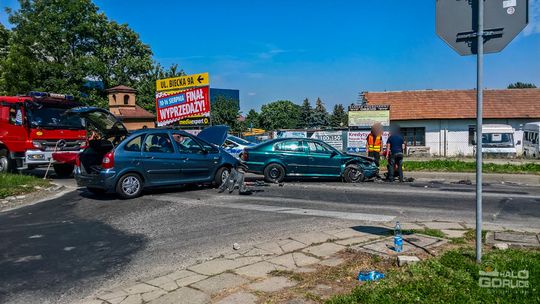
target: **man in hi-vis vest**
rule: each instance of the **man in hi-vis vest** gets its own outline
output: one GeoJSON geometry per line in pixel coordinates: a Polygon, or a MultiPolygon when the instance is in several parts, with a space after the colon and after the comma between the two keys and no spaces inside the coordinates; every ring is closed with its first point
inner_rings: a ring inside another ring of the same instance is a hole
{"type": "Polygon", "coordinates": [[[371,128],[371,132],[367,138],[366,148],[368,157],[374,158],[376,165],[379,166],[380,157],[382,150],[383,144],[382,140],[383,128],[380,123],[375,123],[371,128]]]}

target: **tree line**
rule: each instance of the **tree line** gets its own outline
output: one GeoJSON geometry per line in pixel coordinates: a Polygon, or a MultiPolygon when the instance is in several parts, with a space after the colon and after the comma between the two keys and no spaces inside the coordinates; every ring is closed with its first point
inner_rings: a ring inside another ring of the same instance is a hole
{"type": "Polygon", "coordinates": [[[184,72],[175,65],[165,68],[152,60],[152,52],[150,46],[141,41],[138,34],[127,26],[108,19],[91,0],[19,0],[20,8],[16,10],[6,9],[12,29],[8,29],[0,23],[0,95],[9,95],[24,94],[30,91],[46,91],[71,94],[86,104],[105,107],[107,102],[105,89],[119,85],[128,85],[138,90],[138,104],[148,110],[155,112],[155,79],[184,75],[184,72]]]}

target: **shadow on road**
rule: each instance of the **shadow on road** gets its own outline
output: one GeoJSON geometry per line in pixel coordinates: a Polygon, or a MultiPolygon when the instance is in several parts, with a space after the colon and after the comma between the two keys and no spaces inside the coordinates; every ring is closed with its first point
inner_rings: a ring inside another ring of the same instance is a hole
{"type": "Polygon", "coordinates": [[[0,214],[0,282],[0,302],[3,302],[2,298],[7,298],[19,293],[40,290],[52,293],[89,283],[96,277],[110,276],[129,263],[134,253],[142,249],[146,242],[145,238],[139,235],[127,234],[99,221],[80,218],[72,212],[75,202],[62,198],[40,204],[26,207],[0,214]]]}
{"type": "Polygon", "coordinates": [[[388,236],[392,234],[394,232],[391,229],[378,226],[354,226],[350,228],[356,231],[370,234],[375,235],[384,236],[388,236]]]}

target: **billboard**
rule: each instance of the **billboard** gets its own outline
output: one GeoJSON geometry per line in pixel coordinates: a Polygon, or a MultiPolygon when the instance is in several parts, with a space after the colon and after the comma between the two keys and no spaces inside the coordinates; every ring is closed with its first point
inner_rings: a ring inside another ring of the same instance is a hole
{"type": "Polygon", "coordinates": [[[311,138],[320,140],[341,151],[343,150],[343,132],[341,131],[315,131],[311,136],[311,138]]]}
{"type": "MultiPolygon", "coordinates": [[[[356,153],[361,153],[366,152],[367,141],[367,137],[370,133],[370,131],[349,131],[347,137],[347,152],[356,153]]],[[[386,143],[389,136],[389,132],[385,131],[383,134],[382,139],[383,144],[386,143]]]]}
{"type": "Polygon", "coordinates": [[[376,123],[380,123],[384,126],[390,126],[390,105],[363,105],[361,106],[353,106],[349,107],[348,117],[348,121],[349,127],[370,127],[376,123]]]}
{"type": "Polygon", "coordinates": [[[156,92],[156,98],[157,120],[158,126],[163,126],[190,117],[194,116],[209,117],[210,113],[210,108],[209,87],[201,87],[182,91],[162,92],[156,92]]]}

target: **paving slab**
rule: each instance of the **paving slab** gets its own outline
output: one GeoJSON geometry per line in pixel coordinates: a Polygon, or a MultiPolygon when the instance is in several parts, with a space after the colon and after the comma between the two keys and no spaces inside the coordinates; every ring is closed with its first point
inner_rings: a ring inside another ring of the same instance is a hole
{"type": "Polygon", "coordinates": [[[305,249],[302,251],[319,257],[328,257],[346,248],[342,245],[331,243],[323,243],[323,244],[312,246],[305,249]]]}
{"type": "Polygon", "coordinates": [[[187,287],[183,287],[154,300],[148,303],[155,304],[203,304],[210,303],[210,299],[209,295],[208,295],[203,292],[187,287]]]}
{"type": "Polygon", "coordinates": [[[126,291],[122,290],[117,290],[115,291],[110,291],[102,294],[98,296],[98,298],[106,301],[110,301],[109,300],[121,297],[127,297],[128,293],[126,291]]]}
{"type": "Polygon", "coordinates": [[[197,273],[187,270],[180,270],[176,271],[167,275],[166,276],[173,280],[176,280],[191,276],[196,275],[197,273]]]}
{"type": "MultiPolygon", "coordinates": [[[[255,256],[261,257],[260,256],[264,257],[265,256],[271,256],[277,254],[260,248],[250,248],[242,253],[243,254],[236,256],[238,257],[242,257],[242,256],[246,257],[255,256]]],[[[227,258],[232,258],[232,255],[229,257],[227,258]]]]}
{"type": "Polygon", "coordinates": [[[281,247],[283,252],[286,253],[298,250],[306,247],[306,245],[305,244],[295,240],[289,239],[285,240],[282,240],[278,242],[278,245],[281,247]]]}
{"type": "Polygon", "coordinates": [[[131,295],[134,294],[140,294],[153,291],[159,288],[157,288],[157,287],[143,283],[138,283],[140,284],[133,285],[124,289],[127,293],[131,295]]]}
{"type": "Polygon", "coordinates": [[[128,296],[119,304],[142,304],[143,302],[143,300],[140,294],[133,294],[128,296]]]}
{"type": "Polygon", "coordinates": [[[203,280],[207,278],[207,276],[198,274],[195,274],[190,276],[178,279],[175,281],[178,286],[180,287],[189,286],[189,285],[203,280]]]}
{"type": "Polygon", "coordinates": [[[141,295],[144,302],[149,302],[162,296],[167,294],[167,292],[163,290],[159,289],[151,292],[145,293],[141,295]]]}
{"type": "Polygon", "coordinates": [[[422,230],[426,227],[419,225],[421,224],[416,223],[404,222],[405,223],[400,223],[402,229],[405,230],[422,230]]]}
{"type": "Polygon", "coordinates": [[[438,229],[440,230],[445,229],[464,229],[464,227],[458,223],[454,222],[423,222],[423,223],[427,228],[434,229],[438,229]]]}
{"type": "Polygon", "coordinates": [[[172,291],[178,288],[178,286],[173,279],[172,279],[168,276],[163,276],[144,282],[147,284],[158,287],[164,290],[168,291],[172,291]]]}
{"type": "Polygon", "coordinates": [[[205,275],[214,275],[243,266],[244,264],[239,260],[219,259],[215,259],[199,264],[189,267],[188,269],[194,272],[205,275]]]}
{"type": "Polygon", "coordinates": [[[230,273],[223,273],[216,276],[208,278],[202,281],[192,284],[191,286],[212,295],[216,294],[223,290],[232,288],[240,286],[250,281],[238,275],[230,273]]]}
{"type": "Polygon", "coordinates": [[[239,292],[230,295],[224,298],[217,302],[215,303],[218,304],[253,304],[257,303],[257,296],[254,295],[250,293],[244,292],[239,292]]]}
{"type": "MultiPolygon", "coordinates": [[[[490,223],[482,223],[482,230],[489,231],[500,231],[509,230],[504,227],[504,226],[496,224],[490,223]]],[[[474,223],[465,223],[464,226],[468,229],[476,229],[476,224],[474,223]]]]}
{"type": "Polygon", "coordinates": [[[370,235],[368,233],[362,232],[355,230],[352,228],[346,228],[342,229],[338,229],[326,231],[323,232],[325,233],[334,236],[338,239],[344,239],[356,237],[361,237],[366,235],[370,235]]]}
{"type": "Polygon", "coordinates": [[[114,298],[112,298],[106,301],[109,303],[112,304],[120,304],[123,300],[127,298],[127,294],[126,296],[122,296],[114,298]]]}
{"type": "Polygon", "coordinates": [[[286,288],[295,286],[297,284],[285,277],[272,277],[259,282],[253,283],[248,285],[248,289],[249,288],[256,291],[265,292],[276,292],[286,288]]]}
{"type": "Polygon", "coordinates": [[[341,258],[335,257],[331,257],[331,258],[323,260],[324,261],[319,262],[319,264],[325,266],[334,267],[339,265],[345,262],[345,260],[341,258]]]}
{"type": "Polygon", "coordinates": [[[365,234],[367,235],[341,240],[335,241],[335,243],[341,245],[346,246],[358,244],[362,243],[367,242],[374,239],[381,238],[379,237],[381,236],[365,234]]]}
{"type": "Polygon", "coordinates": [[[418,257],[414,256],[405,256],[401,255],[397,257],[398,262],[398,266],[402,267],[408,264],[413,264],[419,262],[420,260],[418,257]]]}
{"type": "Polygon", "coordinates": [[[460,238],[464,236],[466,234],[467,230],[448,230],[444,229],[442,230],[441,230],[447,237],[452,238],[460,238]]]}
{"type": "Polygon", "coordinates": [[[262,278],[267,276],[271,272],[277,270],[285,270],[285,267],[264,261],[250,265],[235,269],[234,272],[241,275],[253,278],[262,278]]]}
{"type": "Polygon", "coordinates": [[[78,304],[105,304],[105,302],[100,300],[92,299],[88,300],[86,300],[78,304]]]}
{"type": "Polygon", "coordinates": [[[336,239],[336,237],[322,232],[308,232],[310,233],[305,233],[296,235],[291,237],[291,239],[298,241],[304,244],[308,245],[325,242],[329,240],[336,239]]]}
{"type": "Polygon", "coordinates": [[[264,243],[261,243],[254,246],[256,248],[262,249],[269,252],[279,255],[284,253],[280,245],[276,242],[268,242],[264,243]]]}
{"type": "Polygon", "coordinates": [[[532,234],[524,232],[488,232],[486,235],[486,243],[492,245],[496,243],[506,243],[510,247],[519,247],[517,248],[526,247],[540,247],[540,235],[532,234]]]}

